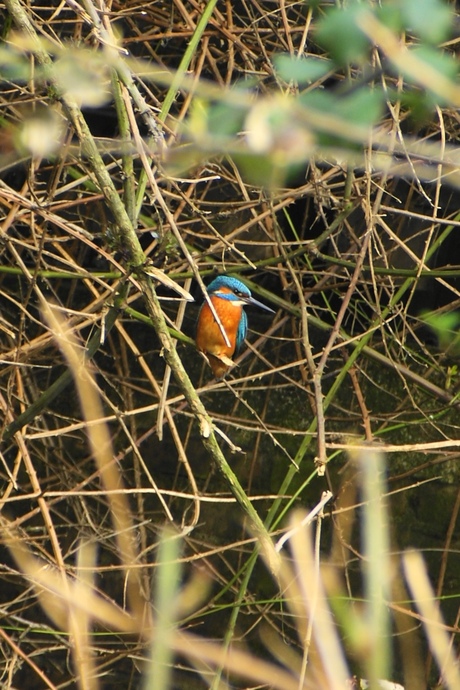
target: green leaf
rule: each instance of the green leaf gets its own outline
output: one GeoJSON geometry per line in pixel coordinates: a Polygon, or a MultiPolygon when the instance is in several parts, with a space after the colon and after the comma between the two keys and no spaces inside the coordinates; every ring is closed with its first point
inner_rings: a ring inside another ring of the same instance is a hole
{"type": "Polygon", "coordinates": [[[401,68],[403,73],[409,82],[419,84],[427,90],[429,105],[435,104],[442,105],[449,104],[455,97],[456,82],[458,77],[458,73],[459,63],[447,54],[440,51],[428,45],[422,45],[411,49],[411,53],[416,57],[420,64],[419,72],[414,74],[413,70],[409,70],[406,75],[403,64],[401,68]],[[442,79],[426,79],[425,66],[431,70],[435,70],[442,79]],[[449,80],[447,83],[443,80],[449,80]]]}
{"type": "Polygon", "coordinates": [[[363,88],[344,98],[337,98],[336,102],[337,112],[346,119],[354,123],[371,126],[380,120],[383,110],[384,98],[382,92],[378,89],[371,90],[367,88],[363,88]]]}
{"type": "Polygon", "coordinates": [[[210,107],[207,118],[207,131],[209,135],[221,137],[226,137],[235,135],[243,126],[245,115],[245,110],[236,104],[235,108],[227,103],[218,103],[210,107]]]}
{"type": "Polygon", "coordinates": [[[304,161],[295,163],[288,165],[286,161],[280,162],[277,157],[270,154],[264,155],[260,155],[248,153],[233,153],[232,158],[240,170],[244,180],[252,184],[263,187],[267,189],[280,187],[288,183],[288,180],[293,179],[305,168],[307,157],[304,161]]]}
{"type": "Polygon", "coordinates": [[[403,32],[406,28],[403,19],[400,4],[399,2],[395,2],[390,0],[390,1],[376,8],[376,17],[385,27],[396,33],[403,32]]]}
{"type": "Polygon", "coordinates": [[[420,61],[424,62],[432,68],[436,69],[442,76],[454,81],[457,80],[459,68],[459,62],[448,54],[428,45],[413,47],[411,51],[420,61]]]}
{"type": "Polygon", "coordinates": [[[432,328],[438,337],[439,345],[441,349],[446,349],[458,348],[460,333],[459,335],[460,315],[456,312],[449,312],[451,313],[439,314],[434,314],[426,313],[422,315],[422,318],[427,325],[432,328]]]}
{"type": "Polygon", "coordinates": [[[310,92],[301,96],[299,100],[304,106],[310,108],[333,115],[336,115],[344,120],[354,124],[371,126],[377,122],[381,116],[383,108],[384,98],[382,92],[378,89],[371,90],[367,88],[363,88],[356,91],[349,95],[337,94],[325,91],[318,91],[310,92]]]}
{"type": "Polygon", "coordinates": [[[325,75],[330,71],[332,66],[329,60],[312,57],[295,58],[287,54],[279,54],[274,57],[274,63],[277,75],[287,82],[294,81],[300,84],[310,83],[320,78],[325,75]]]}
{"type": "Polygon", "coordinates": [[[30,79],[31,69],[30,60],[24,55],[20,53],[13,47],[9,45],[5,46],[1,45],[0,48],[0,71],[2,80],[20,81],[26,81],[30,79]]]}
{"type": "Polygon", "coordinates": [[[398,4],[400,8],[407,30],[415,33],[424,41],[434,44],[444,41],[451,31],[453,24],[453,14],[451,10],[445,2],[441,0],[398,0],[398,4]]]}
{"type": "Polygon", "coordinates": [[[359,27],[357,21],[360,15],[369,12],[369,6],[355,4],[343,10],[339,9],[332,9],[318,25],[318,30],[316,36],[318,41],[329,51],[331,55],[339,64],[346,65],[353,62],[361,62],[366,56],[370,45],[368,40],[359,27]]]}
{"type": "Polygon", "coordinates": [[[416,89],[404,92],[398,96],[404,109],[410,110],[410,119],[416,129],[428,125],[432,119],[433,111],[436,106],[436,99],[422,90],[416,89]]]}

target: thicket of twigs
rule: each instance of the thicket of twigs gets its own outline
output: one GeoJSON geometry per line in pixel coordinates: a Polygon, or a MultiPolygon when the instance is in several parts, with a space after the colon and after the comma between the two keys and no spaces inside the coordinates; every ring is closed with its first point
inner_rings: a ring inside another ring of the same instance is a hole
{"type": "Polygon", "coordinates": [[[2,367],[0,377],[3,441],[1,451],[1,685],[6,688],[136,688],[207,687],[340,688],[394,677],[409,690],[437,683],[460,690],[455,641],[459,626],[455,604],[442,624],[435,599],[458,601],[458,401],[459,216],[457,44],[455,6],[432,0],[336,8],[330,3],[156,1],[32,3],[10,0],[0,4],[3,41],[0,47],[0,190],[2,367]],[[205,285],[217,272],[238,275],[277,316],[249,311],[250,335],[226,381],[217,382],[193,346],[194,326],[205,285]],[[323,500],[312,541],[309,524],[294,508],[311,508],[323,500]],[[427,551],[433,590],[418,552],[401,553],[408,545],[427,551]],[[292,534],[278,542],[289,518],[292,534]]]}

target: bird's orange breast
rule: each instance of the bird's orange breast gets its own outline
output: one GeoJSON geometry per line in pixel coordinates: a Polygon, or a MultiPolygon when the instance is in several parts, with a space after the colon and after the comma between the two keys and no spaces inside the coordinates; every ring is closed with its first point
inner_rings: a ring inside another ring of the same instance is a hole
{"type": "Polygon", "coordinates": [[[237,333],[242,311],[242,306],[233,304],[228,300],[214,296],[211,299],[227,336],[230,344],[231,345],[227,345],[217,322],[214,317],[208,304],[206,303],[202,306],[197,323],[196,336],[196,340],[197,348],[206,354],[213,355],[217,357],[231,357],[235,353],[237,333]]]}

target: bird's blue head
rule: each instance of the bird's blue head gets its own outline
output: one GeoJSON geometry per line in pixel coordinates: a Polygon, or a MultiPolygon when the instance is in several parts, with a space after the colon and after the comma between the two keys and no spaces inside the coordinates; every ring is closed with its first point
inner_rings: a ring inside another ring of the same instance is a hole
{"type": "Polygon", "coordinates": [[[208,295],[215,295],[221,298],[236,302],[239,301],[251,300],[252,296],[248,287],[238,279],[231,276],[219,276],[213,280],[207,288],[208,295]]]}
{"type": "MultiPolygon", "coordinates": [[[[239,306],[253,305],[273,313],[274,311],[254,298],[246,285],[238,279],[231,276],[219,276],[210,283],[206,290],[210,296],[215,296],[219,298],[227,300],[239,306]]],[[[246,336],[248,324],[246,313],[242,309],[240,321],[238,327],[236,343],[236,351],[239,350],[246,336]]]]}

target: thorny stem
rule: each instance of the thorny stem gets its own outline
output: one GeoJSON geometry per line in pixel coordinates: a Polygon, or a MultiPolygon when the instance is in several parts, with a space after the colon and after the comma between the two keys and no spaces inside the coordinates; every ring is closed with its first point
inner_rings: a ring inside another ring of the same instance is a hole
{"type": "MultiPolygon", "coordinates": [[[[212,421],[195,390],[178,354],[166,323],[162,309],[151,279],[140,270],[138,279],[142,289],[146,307],[162,346],[164,357],[196,418],[199,424],[203,445],[210,454],[227,482],[231,491],[249,519],[250,528],[259,539],[273,570],[277,571],[276,564],[279,560],[267,531],[257,512],[249,500],[236,476],[230,467],[218,444],[212,421]]],[[[80,109],[72,98],[63,95],[61,101],[65,114],[72,125],[81,144],[82,155],[96,179],[115,220],[117,241],[123,248],[129,264],[133,269],[138,269],[145,264],[146,258],[131,222],[80,109]]],[[[6,0],[5,4],[19,30],[23,31],[33,42],[35,55],[38,61],[49,68],[51,88],[60,93],[59,85],[53,77],[51,59],[44,49],[24,8],[19,0],[6,0]]]]}

